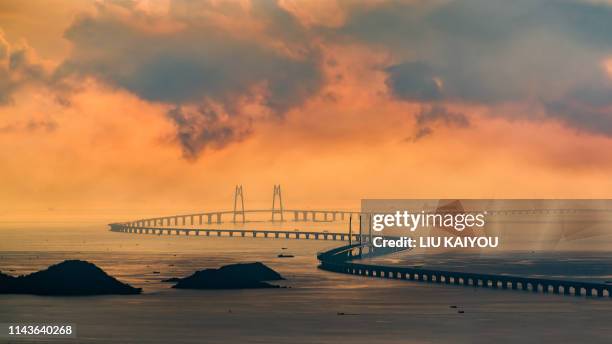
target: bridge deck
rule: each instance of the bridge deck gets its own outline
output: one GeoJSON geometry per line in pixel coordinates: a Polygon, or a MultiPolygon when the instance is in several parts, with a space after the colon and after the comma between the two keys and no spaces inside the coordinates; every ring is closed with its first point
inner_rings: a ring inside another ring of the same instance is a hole
{"type": "Polygon", "coordinates": [[[353,234],[338,232],[295,231],[277,230],[238,229],[217,229],[195,228],[179,228],[157,227],[129,227],[118,225],[111,225],[111,231],[117,232],[143,234],[168,235],[184,235],[228,237],[241,237],[298,239],[326,240],[341,241],[348,241],[350,239],[356,242],[359,241],[359,234],[353,234]]]}
{"type": "Polygon", "coordinates": [[[485,288],[521,290],[526,291],[578,296],[582,295],[600,297],[612,297],[612,285],[600,283],[573,281],[526,277],[506,275],[486,274],[428,269],[412,267],[366,264],[351,262],[359,256],[350,255],[354,248],[358,248],[360,244],[354,244],[333,249],[319,254],[318,258],[321,263],[320,268],[330,271],[348,274],[384,278],[389,278],[434,283],[440,283],[485,288]]]}

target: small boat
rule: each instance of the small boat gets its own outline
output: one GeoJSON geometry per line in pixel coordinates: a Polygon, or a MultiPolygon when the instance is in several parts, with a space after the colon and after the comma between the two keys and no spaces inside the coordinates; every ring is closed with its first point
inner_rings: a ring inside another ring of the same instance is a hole
{"type": "Polygon", "coordinates": [[[290,254],[285,254],[281,253],[280,255],[279,253],[277,257],[282,258],[292,258],[295,256],[290,254]]]}

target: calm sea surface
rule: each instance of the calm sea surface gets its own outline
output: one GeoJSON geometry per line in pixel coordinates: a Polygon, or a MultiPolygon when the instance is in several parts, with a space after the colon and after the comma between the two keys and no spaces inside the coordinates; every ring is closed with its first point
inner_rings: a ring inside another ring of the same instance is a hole
{"type": "MultiPolygon", "coordinates": [[[[331,273],[317,269],[316,252],[339,245],[335,242],[300,240],[139,235],[109,232],[103,225],[74,226],[67,225],[45,228],[0,228],[0,271],[15,275],[30,273],[66,259],[84,259],[92,262],[120,280],[144,289],[144,294],[135,296],[47,297],[20,295],[0,295],[0,322],[64,322],[77,324],[77,338],[62,340],[77,343],[276,343],[475,343],[506,342],[610,343],[612,336],[612,303],[610,299],[591,299],[377,279],[331,273]],[[171,289],[169,284],[160,282],[164,278],[185,276],[196,270],[231,263],[261,261],[281,273],[288,280],[281,283],[291,288],[270,290],[205,291],[171,289]],[[290,252],[295,258],[277,258],[280,252],[290,252]]],[[[608,252],[508,252],[493,254],[459,254],[427,255],[414,252],[376,259],[386,264],[418,265],[465,271],[502,273],[605,282],[612,279],[612,254],[608,252]]],[[[19,340],[18,343],[42,341],[19,340]]]]}

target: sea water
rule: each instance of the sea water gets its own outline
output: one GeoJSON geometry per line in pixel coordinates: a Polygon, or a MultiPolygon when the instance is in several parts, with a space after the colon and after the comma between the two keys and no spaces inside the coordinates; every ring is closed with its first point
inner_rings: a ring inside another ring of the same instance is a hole
{"type": "MultiPolygon", "coordinates": [[[[608,298],[600,299],[440,285],[338,274],[317,269],[316,252],[342,244],[334,241],[142,235],[110,232],[105,226],[64,224],[50,227],[0,228],[0,271],[15,275],[30,273],[66,259],[83,259],[94,263],[111,275],[144,291],[142,295],[75,297],[47,297],[23,295],[0,295],[0,322],[63,322],[77,325],[77,343],[168,343],[172,342],[199,343],[420,343],[561,342],[609,343],[612,333],[612,302],[608,298]],[[287,280],[280,283],[289,288],[249,290],[175,290],[161,279],[186,276],[199,269],[218,267],[225,264],[259,260],[281,273],[287,280]],[[278,258],[280,252],[293,254],[296,258],[278,258]]],[[[513,252],[492,254],[428,254],[406,252],[376,259],[383,263],[489,273],[521,274],[605,282],[610,279],[611,254],[604,252],[513,252]]]]}

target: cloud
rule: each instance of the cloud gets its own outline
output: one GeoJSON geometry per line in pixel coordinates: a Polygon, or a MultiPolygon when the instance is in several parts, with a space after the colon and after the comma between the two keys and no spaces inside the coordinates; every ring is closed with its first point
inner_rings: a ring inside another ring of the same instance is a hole
{"type": "Polygon", "coordinates": [[[428,108],[423,108],[420,112],[416,117],[418,125],[425,125],[434,122],[440,122],[457,127],[468,127],[470,123],[467,117],[463,114],[455,112],[450,112],[445,108],[439,105],[435,105],[428,108]]]}
{"type": "Polygon", "coordinates": [[[506,1],[500,0],[464,0],[458,1],[401,2],[391,1],[375,6],[356,6],[340,32],[343,37],[384,49],[390,53],[396,62],[384,69],[391,94],[397,99],[415,102],[458,102],[488,106],[492,108],[505,103],[527,103],[536,104],[546,110],[549,117],[562,121],[576,129],[611,136],[612,114],[608,103],[602,100],[609,99],[612,89],[602,64],[612,53],[612,7],[606,4],[585,1],[529,0],[506,1]]]}
{"type": "Polygon", "coordinates": [[[54,120],[50,119],[45,119],[39,120],[35,119],[31,119],[26,122],[18,122],[5,125],[0,127],[0,134],[7,134],[23,132],[33,133],[34,132],[42,132],[49,133],[53,132],[57,129],[58,125],[54,120]]]}
{"type": "Polygon", "coordinates": [[[300,105],[319,90],[323,82],[318,49],[309,43],[297,21],[272,1],[254,2],[252,7],[246,9],[228,4],[215,7],[212,2],[194,3],[177,1],[164,18],[147,14],[130,5],[99,5],[96,14],[78,19],[66,32],[65,37],[73,44],[73,52],[54,74],[57,79],[72,77],[83,78],[92,77],[114,87],[128,91],[145,100],[171,105],[172,110],[167,114],[177,125],[177,137],[187,157],[195,157],[207,147],[225,147],[229,141],[242,139],[250,131],[241,128],[266,117],[261,113],[279,118],[290,109],[300,105]],[[261,110],[259,114],[246,114],[241,106],[247,98],[256,99],[261,110]],[[207,109],[212,102],[231,118],[232,127],[220,122],[214,111],[207,109]],[[228,21],[254,22],[247,31],[234,32],[228,21]],[[200,107],[200,110],[185,112],[185,107],[200,107]]]}
{"type": "Polygon", "coordinates": [[[30,48],[26,46],[11,46],[6,40],[1,30],[0,32],[0,105],[5,105],[11,102],[13,93],[23,86],[34,83],[46,83],[48,76],[41,64],[35,61],[30,48]]]}
{"type": "Polygon", "coordinates": [[[411,141],[417,141],[423,137],[431,135],[433,132],[432,126],[441,124],[449,127],[458,128],[466,128],[470,126],[470,121],[464,114],[456,112],[449,111],[444,106],[438,105],[434,105],[430,106],[424,106],[416,116],[416,120],[417,130],[415,135],[411,141]]]}
{"type": "Polygon", "coordinates": [[[180,106],[168,111],[168,116],[177,124],[177,138],[183,148],[184,157],[190,160],[197,158],[200,153],[206,148],[220,149],[233,142],[239,141],[245,138],[251,131],[250,123],[246,123],[242,120],[236,120],[236,117],[220,114],[217,110],[210,106],[206,106],[202,105],[194,109],[188,109],[180,106]]]}
{"type": "Polygon", "coordinates": [[[442,98],[442,88],[438,79],[435,73],[427,64],[420,62],[406,62],[401,64],[392,66],[385,69],[389,76],[386,83],[392,91],[395,96],[402,99],[417,101],[434,101],[442,98]]]}

